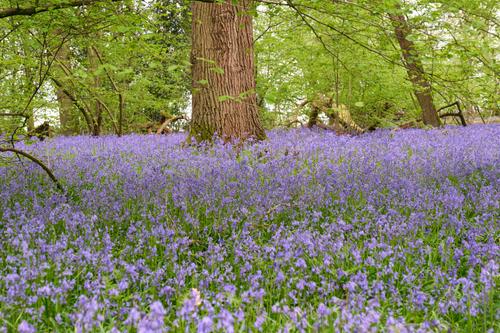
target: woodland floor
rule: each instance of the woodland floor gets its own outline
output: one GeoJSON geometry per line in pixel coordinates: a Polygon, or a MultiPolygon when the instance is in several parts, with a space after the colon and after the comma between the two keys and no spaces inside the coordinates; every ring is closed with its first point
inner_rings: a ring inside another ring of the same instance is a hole
{"type": "Polygon", "coordinates": [[[69,331],[81,332],[246,331],[364,332],[499,331],[498,259],[500,178],[500,125],[475,125],[432,130],[378,131],[356,137],[336,136],[331,133],[306,130],[272,131],[266,141],[238,148],[220,144],[196,148],[183,145],[184,135],[105,137],[60,137],[23,147],[47,163],[68,193],[60,194],[38,166],[13,158],[0,164],[0,332],[69,331]]]}

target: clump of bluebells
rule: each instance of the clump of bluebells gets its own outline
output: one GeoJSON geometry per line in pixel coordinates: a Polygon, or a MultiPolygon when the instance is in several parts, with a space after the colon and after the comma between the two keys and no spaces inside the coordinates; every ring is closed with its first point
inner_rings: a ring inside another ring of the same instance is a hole
{"type": "Polygon", "coordinates": [[[62,196],[37,165],[4,164],[0,168],[0,332],[74,331],[79,332],[371,332],[497,331],[498,327],[498,280],[500,172],[500,125],[431,130],[381,131],[356,137],[339,137],[331,133],[306,130],[272,131],[267,141],[236,147],[220,144],[197,147],[183,145],[185,136],[63,137],[24,147],[49,164],[68,192],[62,196]]]}

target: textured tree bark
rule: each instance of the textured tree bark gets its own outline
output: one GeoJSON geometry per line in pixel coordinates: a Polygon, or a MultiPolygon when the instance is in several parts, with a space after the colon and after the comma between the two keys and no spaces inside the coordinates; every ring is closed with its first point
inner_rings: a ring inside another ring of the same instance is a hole
{"type": "MultiPolygon", "coordinates": [[[[59,112],[60,128],[61,134],[65,135],[69,135],[76,134],[74,130],[71,123],[72,117],[71,113],[73,105],[71,98],[65,93],[64,88],[60,87],[56,87],[56,97],[58,102],[59,108],[59,112]]],[[[70,68],[70,52],[69,45],[65,43],[61,45],[61,46],[56,56],[58,67],[60,67],[60,72],[62,76],[65,76],[63,66],[66,66],[66,68],[70,68]]],[[[64,82],[64,79],[61,79],[61,82],[64,82]]]]}
{"type": "Polygon", "coordinates": [[[417,50],[414,43],[410,40],[408,38],[411,32],[411,28],[408,23],[405,16],[401,14],[391,14],[389,15],[395,30],[396,37],[401,48],[405,67],[408,73],[409,78],[415,88],[414,93],[417,98],[419,105],[422,110],[422,116],[424,124],[436,127],[440,125],[439,118],[433,101],[431,85],[426,78],[423,66],[419,58],[417,50]]]}
{"type": "Polygon", "coordinates": [[[252,0],[239,0],[235,5],[229,0],[224,3],[210,3],[192,2],[192,89],[193,97],[192,104],[193,108],[190,135],[198,141],[211,140],[215,134],[227,141],[250,138],[265,139],[265,134],[259,115],[256,97],[255,84],[252,17],[245,12],[250,8],[252,0]]]}

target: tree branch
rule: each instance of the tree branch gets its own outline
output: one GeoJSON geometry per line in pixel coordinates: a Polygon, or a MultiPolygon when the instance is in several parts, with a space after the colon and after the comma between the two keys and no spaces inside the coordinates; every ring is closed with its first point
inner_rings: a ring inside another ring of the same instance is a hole
{"type": "Polygon", "coordinates": [[[41,167],[55,184],[58,189],[59,190],[64,193],[64,189],[58,180],[54,175],[50,169],[40,160],[26,152],[13,148],[4,147],[0,147],[0,152],[11,152],[19,156],[20,155],[30,160],[41,167]]]}
{"type": "Polygon", "coordinates": [[[92,132],[93,128],[95,124],[95,121],[92,116],[88,110],[88,108],[84,103],[83,107],[79,102],[77,98],[68,90],[66,89],[62,83],[52,76],[51,79],[55,84],[57,87],[62,89],[63,91],[83,115],[87,125],[90,132],[92,132]]]}
{"type": "Polygon", "coordinates": [[[461,123],[463,127],[467,126],[465,118],[463,115],[462,109],[461,109],[459,101],[457,101],[442,107],[441,108],[437,110],[438,115],[440,118],[449,117],[457,117],[459,118],[461,123]],[[450,112],[442,114],[438,113],[443,110],[454,106],[458,107],[457,108],[457,112],[450,112]]]}
{"type": "MultiPolygon", "coordinates": [[[[0,8],[0,19],[3,18],[15,16],[31,16],[40,13],[55,10],[67,8],[78,7],[88,5],[102,1],[103,0],[70,0],[57,4],[50,4],[39,6],[26,7],[4,8],[0,8]]],[[[117,2],[123,0],[107,0],[110,2],[117,2]]]]}
{"type": "Polygon", "coordinates": [[[313,26],[310,23],[305,16],[303,12],[302,12],[289,0],[287,0],[287,3],[290,8],[296,12],[307,27],[312,31],[316,38],[321,44],[326,51],[330,54],[331,54],[348,72],[349,70],[342,60],[341,61],[337,53],[336,53],[329,49],[323,39],[313,26]]]}

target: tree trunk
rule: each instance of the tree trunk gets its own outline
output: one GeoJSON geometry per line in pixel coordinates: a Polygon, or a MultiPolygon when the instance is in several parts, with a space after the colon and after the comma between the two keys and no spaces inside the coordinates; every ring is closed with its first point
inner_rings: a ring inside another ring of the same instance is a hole
{"type": "MultiPolygon", "coordinates": [[[[96,96],[98,93],[98,91],[101,85],[100,78],[96,72],[99,64],[99,60],[97,55],[93,47],[89,46],[87,51],[88,53],[89,69],[93,76],[94,76],[94,80],[93,84],[96,96]]],[[[99,136],[101,133],[102,124],[103,120],[102,107],[101,102],[97,99],[95,99],[95,103],[93,113],[95,117],[96,121],[95,121],[93,126],[92,135],[99,136]]]]}
{"type": "MultiPolygon", "coordinates": [[[[27,108],[26,112],[25,112],[28,117],[26,123],[28,132],[32,132],[35,128],[35,124],[34,109],[32,105],[32,103],[29,104],[27,108]]],[[[26,83],[27,86],[31,88],[33,85],[32,81],[33,82],[34,78],[32,74],[31,68],[25,64],[24,67],[26,83]]]]}
{"type": "MultiPolygon", "coordinates": [[[[90,109],[87,105],[87,104],[82,101],[80,101],[69,91],[63,86],[61,82],[59,82],[56,78],[52,77],[51,79],[57,87],[59,89],[60,89],[69,97],[73,104],[82,114],[84,118],[90,133],[92,133],[94,129],[94,120],[90,109]]],[[[77,131],[74,132],[77,133],[77,131]]]]}
{"type": "MultiPolygon", "coordinates": [[[[68,135],[75,134],[74,130],[71,123],[72,117],[71,113],[73,105],[71,98],[65,93],[63,87],[56,87],[56,96],[58,103],[59,107],[59,111],[60,129],[62,135],[68,135]]],[[[66,68],[70,68],[70,52],[68,44],[65,42],[60,48],[56,55],[57,60],[61,75],[65,77],[63,66],[66,66],[66,68]]],[[[64,78],[61,82],[65,82],[64,78]]]]}
{"type": "Polygon", "coordinates": [[[60,131],[62,135],[70,135],[75,134],[71,125],[71,112],[73,104],[70,98],[66,94],[62,88],[58,88],[56,92],[56,96],[58,101],[59,109],[60,131]]]}
{"type": "Polygon", "coordinates": [[[415,88],[414,92],[422,111],[424,124],[436,127],[440,125],[440,123],[435,106],[433,101],[431,85],[426,78],[423,66],[419,58],[417,50],[413,41],[409,40],[408,37],[411,32],[411,28],[408,23],[405,16],[401,14],[390,14],[390,18],[395,29],[396,37],[401,48],[405,67],[408,73],[409,78],[415,88]]]}
{"type": "Polygon", "coordinates": [[[317,125],[318,121],[318,118],[320,110],[319,108],[313,105],[312,107],[311,105],[311,110],[309,114],[309,119],[307,125],[308,128],[311,128],[317,125]]]}
{"type": "MultiPolygon", "coordinates": [[[[334,61],[335,61],[335,106],[339,108],[340,102],[340,80],[339,69],[340,71],[339,64],[339,54],[337,54],[337,55],[334,61]]],[[[327,115],[328,115],[329,121],[328,125],[331,126],[335,126],[335,128],[340,128],[339,117],[335,117],[335,112],[333,109],[333,105],[330,104],[329,108],[330,110],[327,115]]]]}
{"type": "Polygon", "coordinates": [[[239,0],[236,5],[229,0],[224,3],[210,3],[192,2],[192,85],[193,89],[191,135],[198,141],[211,140],[215,134],[227,141],[252,137],[258,139],[264,139],[265,135],[259,115],[256,97],[254,65],[252,17],[244,12],[250,8],[252,0],[239,0]]]}
{"type": "MultiPolygon", "coordinates": [[[[25,42],[22,43],[22,48],[20,52],[24,59],[23,63],[24,75],[25,84],[23,85],[23,89],[27,93],[32,93],[34,86],[34,79],[35,81],[34,75],[32,69],[29,65],[27,60],[28,56],[27,47],[25,42]]],[[[26,120],[27,131],[30,132],[35,129],[35,121],[33,104],[31,102],[25,111],[25,116],[29,116],[26,120]]]]}

